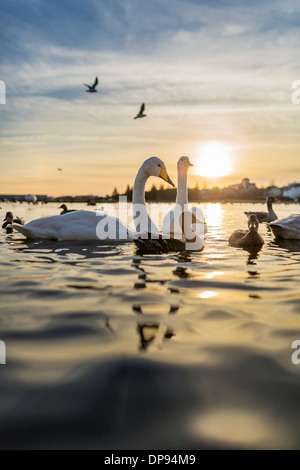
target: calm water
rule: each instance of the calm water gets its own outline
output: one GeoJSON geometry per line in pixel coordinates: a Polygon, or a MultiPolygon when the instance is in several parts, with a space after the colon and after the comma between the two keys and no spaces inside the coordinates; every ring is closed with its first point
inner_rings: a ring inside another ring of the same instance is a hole
{"type": "MultiPolygon", "coordinates": [[[[300,337],[300,242],[276,244],[265,226],[259,228],[267,244],[257,256],[228,246],[227,241],[232,231],[247,226],[243,210],[264,208],[261,204],[206,204],[201,206],[205,212],[209,230],[204,251],[186,258],[177,254],[139,257],[132,243],[110,246],[98,243],[42,242],[26,242],[20,234],[7,235],[1,232],[0,245],[1,293],[0,340],[6,341],[8,365],[0,367],[0,448],[188,449],[201,448],[300,448],[300,367],[291,362],[291,343],[300,337]]],[[[29,221],[40,216],[58,214],[58,205],[33,206],[2,204],[1,217],[8,209],[29,221]]],[[[275,208],[279,217],[300,212],[300,205],[280,205],[275,208]]]]}

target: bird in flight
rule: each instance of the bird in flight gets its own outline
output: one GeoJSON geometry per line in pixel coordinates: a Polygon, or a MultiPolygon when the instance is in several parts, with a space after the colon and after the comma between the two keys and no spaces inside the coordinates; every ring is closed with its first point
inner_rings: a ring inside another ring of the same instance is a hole
{"type": "Polygon", "coordinates": [[[136,117],[133,118],[135,119],[142,118],[146,116],[146,114],[144,114],[145,107],[145,103],[144,102],[141,106],[140,110],[136,117]]]}
{"type": "Polygon", "coordinates": [[[58,171],[62,171],[62,168],[58,168],[58,171]]]}
{"type": "Polygon", "coordinates": [[[98,84],[98,77],[96,77],[94,82],[93,85],[89,85],[84,83],[85,86],[89,88],[85,91],[87,92],[93,93],[97,92],[96,88],[98,84]]]}

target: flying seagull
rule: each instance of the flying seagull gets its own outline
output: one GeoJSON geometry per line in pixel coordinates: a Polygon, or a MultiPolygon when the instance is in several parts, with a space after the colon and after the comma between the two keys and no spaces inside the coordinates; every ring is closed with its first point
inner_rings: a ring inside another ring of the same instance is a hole
{"type": "Polygon", "coordinates": [[[97,92],[96,88],[98,84],[98,77],[96,77],[93,85],[91,86],[87,84],[84,84],[84,85],[89,88],[85,91],[88,92],[93,93],[97,92]]]}
{"type": "Polygon", "coordinates": [[[141,106],[140,110],[136,117],[133,118],[135,119],[142,118],[146,116],[146,114],[144,114],[145,107],[145,103],[144,102],[141,106]]]}

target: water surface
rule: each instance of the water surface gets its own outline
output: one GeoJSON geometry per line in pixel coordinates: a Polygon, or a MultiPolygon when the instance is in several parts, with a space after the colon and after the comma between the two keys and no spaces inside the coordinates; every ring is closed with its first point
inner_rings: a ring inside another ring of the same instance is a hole
{"type": "MultiPolygon", "coordinates": [[[[245,209],[263,210],[262,204],[202,204],[209,227],[204,251],[186,256],[177,254],[137,256],[133,243],[120,244],[34,241],[28,242],[18,233],[0,236],[0,285],[1,293],[0,340],[5,341],[7,349],[7,366],[0,366],[0,448],[184,449],[219,448],[299,448],[300,438],[300,367],[291,363],[292,342],[300,337],[300,242],[276,243],[265,225],[261,225],[260,232],[266,243],[258,254],[227,246],[231,231],[246,227],[245,209]]],[[[10,210],[27,221],[41,216],[58,214],[57,204],[32,206],[2,203],[1,215],[10,210]]],[[[299,211],[299,205],[275,206],[279,218],[299,211]]],[[[154,206],[154,219],[158,223],[158,206],[154,206]]]]}

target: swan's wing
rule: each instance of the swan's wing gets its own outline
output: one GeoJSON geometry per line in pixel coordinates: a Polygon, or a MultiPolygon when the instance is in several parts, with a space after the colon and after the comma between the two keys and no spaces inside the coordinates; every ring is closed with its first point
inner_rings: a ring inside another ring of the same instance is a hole
{"type": "Polygon", "coordinates": [[[139,114],[143,114],[143,113],[145,109],[145,103],[142,103],[139,113],[139,114]]]}
{"type": "Polygon", "coordinates": [[[87,84],[83,83],[83,85],[89,88],[90,90],[91,88],[91,86],[87,84]]]}
{"type": "Polygon", "coordinates": [[[190,208],[190,210],[197,220],[197,223],[205,223],[205,219],[203,211],[199,208],[194,206],[190,208]]]}
{"type": "Polygon", "coordinates": [[[272,231],[275,236],[280,238],[287,239],[291,239],[300,240],[300,215],[294,214],[282,219],[268,224],[272,231]]]}
{"type": "MultiPolygon", "coordinates": [[[[192,219],[191,217],[192,225],[191,223],[192,230],[200,235],[202,235],[207,232],[207,228],[205,223],[203,211],[197,207],[191,207],[188,211],[184,211],[185,213],[190,212],[192,215],[192,219]]],[[[169,234],[174,234],[175,228],[175,211],[176,205],[168,212],[163,220],[162,233],[166,235],[169,234]]],[[[180,214],[182,213],[182,209],[179,207],[179,211],[177,216],[180,223],[180,214]]],[[[181,232],[181,228],[179,226],[177,232],[181,232]]]]}
{"type": "Polygon", "coordinates": [[[278,226],[283,228],[295,230],[299,230],[300,232],[300,215],[296,214],[293,214],[283,219],[278,220],[269,224],[269,226],[278,226]]]}
{"type": "Polygon", "coordinates": [[[25,225],[15,224],[16,223],[12,224],[12,228],[16,230],[22,234],[27,238],[34,239],[48,239],[57,240],[56,232],[48,230],[47,233],[42,229],[40,228],[31,229],[27,226],[25,225]]]}
{"type": "Polygon", "coordinates": [[[205,220],[204,214],[202,210],[200,208],[193,206],[190,210],[194,216],[196,220],[195,221],[193,220],[192,228],[195,232],[201,234],[199,235],[203,235],[207,233],[207,226],[205,220]]]}

